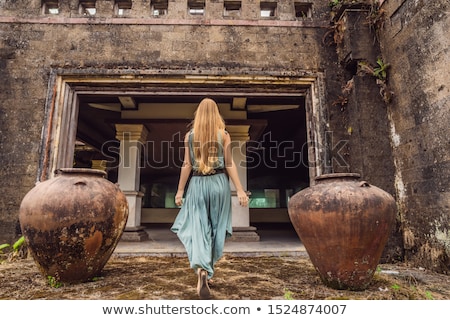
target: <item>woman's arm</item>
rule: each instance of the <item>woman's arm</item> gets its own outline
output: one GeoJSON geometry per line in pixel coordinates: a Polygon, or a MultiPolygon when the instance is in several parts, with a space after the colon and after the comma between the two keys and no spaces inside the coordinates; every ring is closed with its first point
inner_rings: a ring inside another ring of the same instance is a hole
{"type": "Polygon", "coordinates": [[[177,192],[175,198],[175,203],[178,207],[182,205],[182,200],[187,181],[191,172],[192,168],[192,165],[189,152],[189,144],[188,146],[189,133],[185,135],[184,144],[184,159],[180,174],[180,175],[177,192]]]}
{"type": "Polygon", "coordinates": [[[232,157],[231,143],[231,139],[228,133],[225,130],[224,135],[224,153],[225,167],[230,178],[234,185],[236,189],[239,202],[241,206],[247,206],[249,199],[243,187],[239,178],[236,165],[232,157]]]}

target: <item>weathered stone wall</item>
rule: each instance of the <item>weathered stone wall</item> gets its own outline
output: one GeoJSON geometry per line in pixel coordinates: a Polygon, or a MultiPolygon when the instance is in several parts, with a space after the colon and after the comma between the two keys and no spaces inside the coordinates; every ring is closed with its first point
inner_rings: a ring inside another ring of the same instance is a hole
{"type": "MultiPolygon", "coordinates": [[[[324,41],[335,47],[336,55],[336,61],[342,70],[335,79],[341,82],[332,87],[337,90],[330,94],[329,109],[329,124],[331,129],[328,139],[331,144],[331,165],[334,172],[355,172],[360,174],[362,179],[390,193],[395,196],[394,179],[394,166],[389,135],[389,125],[386,102],[381,94],[377,79],[371,71],[381,53],[374,29],[368,24],[368,18],[372,9],[368,0],[363,3],[355,3],[351,2],[340,4],[332,8],[333,28],[324,41]],[[371,67],[366,69],[362,68],[360,63],[371,67]]],[[[401,235],[399,231],[401,226],[400,218],[398,215],[382,259],[385,263],[401,260],[403,256],[403,245],[401,235]]]]}
{"type": "Polygon", "coordinates": [[[44,38],[44,32],[23,25],[1,24],[0,29],[1,42],[0,47],[0,137],[0,213],[0,243],[6,241],[10,242],[20,231],[18,223],[18,207],[23,196],[35,184],[41,133],[44,117],[44,110],[47,88],[48,70],[42,69],[42,62],[46,57],[45,51],[36,56],[30,55],[34,47],[34,43],[38,43],[44,38]]]}
{"type": "Polygon", "coordinates": [[[42,130],[47,116],[45,108],[52,89],[49,83],[51,70],[64,68],[89,73],[124,70],[137,73],[148,70],[185,70],[188,74],[204,71],[237,74],[274,72],[288,74],[292,72],[321,73],[325,76],[324,101],[329,147],[330,172],[359,172],[366,181],[396,195],[400,210],[397,227],[394,231],[385,255],[391,260],[403,254],[403,244],[398,238],[400,228],[405,244],[406,258],[418,265],[444,271],[449,269],[449,138],[448,37],[446,33],[449,28],[448,0],[431,1],[393,0],[384,1],[382,8],[388,15],[380,34],[381,53],[385,62],[391,64],[387,83],[394,96],[388,104],[382,101],[374,78],[342,63],[334,44],[329,44],[330,9],[327,1],[314,0],[312,18],[295,18],[292,0],[279,0],[277,18],[264,19],[259,17],[259,0],[243,1],[240,17],[223,18],[223,0],[206,1],[205,16],[190,16],[187,11],[187,1],[170,0],[167,17],[150,17],[149,0],[133,1],[133,7],[123,16],[114,15],[114,1],[98,0],[96,17],[87,17],[78,10],[78,0],[61,1],[60,14],[55,16],[42,14],[41,0],[25,1],[0,1],[0,190],[0,243],[13,240],[18,234],[18,208],[23,197],[33,186],[37,177],[42,130]],[[348,102],[342,103],[343,88],[351,83],[354,87],[345,93],[348,102]]]}
{"type": "Polygon", "coordinates": [[[388,108],[390,121],[390,132],[396,169],[395,178],[398,204],[400,209],[401,221],[405,250],[405,259],[415,265],[446,272],[450,270],[450,132],[450,38],[447,33],[450,28],[450,2],[446,0],[427,1],[399,0],[384,1],[382,8],[387,16],[381,33],[382,55],[390,65],[388,85],[394,93],[394,97],[388,108]]]}
{"type": "Polygon", "coordinates": [[[104,70],[163,70],[184,70],[188,73],[195,73],[204,70],[217,70],[223,74],[244,74],[249,71],[260,73],[271,71],[288,74],[292,71],[319,72],[326,56],[322,52],[322,38],[328,24],[328,4],[321,1],[314,1],[313,18],[295,19],[292,0],[280,1],[279,17],[272,19],[259,19],[259,1],[243,1],[241,16],[233,24],[222,19],[223,1],[206,1],[206,13],[204,17],[191,16],[187,15],[187,1],[169,1],[168,15],[164,17],[150,17],[149,1],[133,1],[133,8],[123,17],[114,16],[113,9],[114,1],[97,1],[97,16],[87,18],[78,12],[78,1],[61,1],[60,15],[46,15],[42,13],[40,0],[28,1],[0,1],[0,72],[2,79],[0,86],[1,103],[0,144],[1,149],[0,186],[0,243],[13,240],[20,231],[18,227],[18,209],[23,196],[34,186],[37,177],[41,137],[46,115],[46,100],[53,87],[48,85],[51,71],[60,68],[87,70],[92,73],[104,70]]]}

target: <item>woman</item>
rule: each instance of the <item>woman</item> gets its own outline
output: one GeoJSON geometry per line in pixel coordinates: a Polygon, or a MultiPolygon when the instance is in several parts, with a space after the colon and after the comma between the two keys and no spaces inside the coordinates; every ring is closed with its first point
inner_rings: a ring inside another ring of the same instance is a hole
{"type": "Polygon", "coordinates": [[[231,139],[225,128],[225,123],[219,112],[217,104],[212,99],[206,98],[199,103],[192,125],[192,129],[186,134],[184,141],[185,145],[184,161],[181,169],[178,188],[175,198],[176,205],[182,206],[171,229],[185,246],[191,266],[198,275],[197,292],[201,299],[206,299],[210,297],[210,291],[207,280],[213,277],[215,264],[222,255],[225,239],[232,235],[231,214],[231,191],[228,177],[232,181],[236,189],[240,205],[247,206],[249,199],[241,184],[231,152],[231,139]],[[187,189],[184,204],[182,201],[186,185],[192,171],[192,175],[187,189]]]}

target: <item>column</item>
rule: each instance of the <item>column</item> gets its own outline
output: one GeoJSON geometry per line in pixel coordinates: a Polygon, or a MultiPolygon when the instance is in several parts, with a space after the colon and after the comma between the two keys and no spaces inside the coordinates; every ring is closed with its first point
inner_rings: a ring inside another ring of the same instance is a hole
{"type": "MultiPolygon", "coordinates": [[[[259,241],[260,239],[255,227],[250,226],[250,218],[249,207],[244,207],[240,206],[235,187],[231,181],[230,182],[232,193],[232,219],[233,235],[230,240],[233,241],[259,241]]],[[[247,189],[246,145],[246,143],[249,139],[249,125],[231,125],[226,128],[230,135],[232,143],[232,151],[233,159],[237,167],[239,177],[244,189],[247,189]]]]}
{"type": "Polygon", "coordinates": [[[94,169],[101,170],[106,172],[107,170],[106,161],[104,160],[98,159],[94,159],[90,161],[92,162],[91,168],[94,169]]]}
{"type": "Polygon", "coordinates": [[[148,235],[141,224],[141,206],[143,194],[140,190],[140,172],[141,164],[140,162],[141,156],[140,156],[147,138],[148,132],[145,126],[141,124],[116,124],[116,137],[120,142],[120,160],[118,174],[118,183],[120,188],[127,198],[129,207],[129,215],[122,240],[127,241],[143,241],[148,239],[148,235]]]}

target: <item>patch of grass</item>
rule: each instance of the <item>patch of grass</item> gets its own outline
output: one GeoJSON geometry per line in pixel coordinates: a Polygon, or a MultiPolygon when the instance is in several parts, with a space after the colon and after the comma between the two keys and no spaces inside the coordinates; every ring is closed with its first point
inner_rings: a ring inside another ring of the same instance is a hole
{"type": "Polygon", "coordinates": [[[395,290],[396,291],[400,290],[400,286],[397,284],[393,284],[392,286],[391,284],[391,289],[395,290]]]}
{"type": "Polygon", "coordinates": [[[18,257],[25,256],[26,256],[25,236],[22,236],[11,245],[7,243],[1,244],[0,245],[0,262],[7,260],[11,261],[18,257]]]}
{"type": "Polygon", "coordinates": [[[294,300],[293,295],[293,293],[289,290],[286,288],[284,290],[284,299],[287,300],[294,300]]]}
{"type": "Polygon", "coordinates": [[[426,291],[425,294],[426,299],[429,300],[434,300],[434,298],[431,292],[430,291],[426,291]]]}
{"type": "Polygon", "coordinates": [[[50,286],[54,288],[58,288],[62,287],[62,283],[58,281],[55,277],[51,276],[47,276],[47,281],[50,286]]]}

